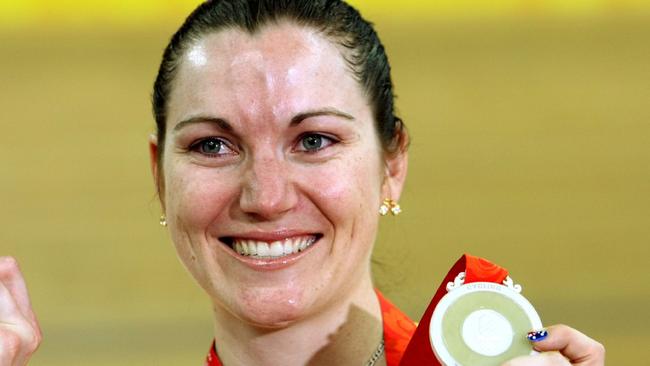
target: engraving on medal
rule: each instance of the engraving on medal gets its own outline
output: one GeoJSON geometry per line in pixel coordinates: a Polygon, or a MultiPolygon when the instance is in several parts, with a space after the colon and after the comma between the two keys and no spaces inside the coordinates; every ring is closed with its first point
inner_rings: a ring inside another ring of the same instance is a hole
{"type": "Polygon", "coordinates": [[[505,288],[503,286],[495,283],[478,282],[476,283],[471,283],[467,285],[464,286],[465,291],[482,290],[492,290],[500,292],[505,288]]]}
{"type": "Polygon", "coordinates": [[[513,331],[512,327],[506,318],[496,311],[489,309],[483,309],[472,312],[465,320],[462,326],[462,337],[464,342],[470,349],[479,354],[486,356],[496,356],[501,354],[508,350],[512,343],[513,339],[513,331]]]}

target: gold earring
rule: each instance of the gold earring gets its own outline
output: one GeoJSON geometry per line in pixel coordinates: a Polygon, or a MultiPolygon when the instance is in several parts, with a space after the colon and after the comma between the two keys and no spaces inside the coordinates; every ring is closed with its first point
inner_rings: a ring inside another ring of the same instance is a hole
{"type": "Polygon", "coordinates": [[[380,204],[379,212],[381,216],[386,216],[389,212],[394,216],[396,216],[400,214],[402,210],[401,209],[400,205],[395,201],[389,198],[385,198],[387,199],[384,199],[381,205],[380,204]]]}
{"type": "Polygon", "coordinates": [[[390,210],[391,210],[392,215],[395,216],[399,215],[402,212],[401,207],[397,202],[393,201],[393,204],[390,210]]]}
{"type": "Polygon", "coordinates": [[[159,223],[162,227],[166,227],[167,226],[167,222],[166,217],[163,213],[160,217],[159,222],[159,223]]]}

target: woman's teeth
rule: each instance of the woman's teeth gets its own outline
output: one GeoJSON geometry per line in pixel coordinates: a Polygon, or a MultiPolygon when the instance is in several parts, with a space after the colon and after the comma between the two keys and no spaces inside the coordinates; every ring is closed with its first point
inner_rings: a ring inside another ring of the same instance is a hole
{"type": "Polygon", "coordinates": [[[241,255],[259,258],[277,258],[297,253],[304,250],[315,242],[316,238],[313,236],[306,236],[302,237],[289,238],[279,241],[275,241],[270,243],[261,241],[251,240],[235,239],[233,245],[234,250],[241,255]]]}

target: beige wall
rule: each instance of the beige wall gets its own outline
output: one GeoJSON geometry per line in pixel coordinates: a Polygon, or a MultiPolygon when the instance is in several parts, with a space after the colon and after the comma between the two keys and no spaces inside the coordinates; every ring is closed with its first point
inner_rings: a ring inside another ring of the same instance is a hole
{"type": "MultiPolygon", "coordinates": [[[[643,364],[649,338],[642,320],[650,304],[648,266],[650,230],[650,112],[648,105],[650,79],[649,18],[622,15],[455,20],[409,20],[384,17],[374,8],[368,9],[384,39],[393,64],[399,109],[412,134],[411,169],[402,204],[405,213],[397,218],[384,218],[375,258],[377,284],[415,319],[419,317],[448,267],[463,251],[486,257],[509,268],[546,323],[564,322],[579,327],[608,345],[609,365],[643,364]]],[[[148,98],[160,55],[179,18],[167,25],[132,28],[45,24],[0,32],[0,254],[14,254],[21,261],[46,338],[32,365],[174,365],[200,363],[210,338],[209,304],[178,263],[165,231],[157,226],[158,207],[148,169],[146,143],[153,126],[148,98]]]]}

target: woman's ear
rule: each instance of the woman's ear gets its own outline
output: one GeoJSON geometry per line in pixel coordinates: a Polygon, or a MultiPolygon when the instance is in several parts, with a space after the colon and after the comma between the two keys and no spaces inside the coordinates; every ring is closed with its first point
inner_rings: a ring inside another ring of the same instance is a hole
{"type": "Polygon", "coordinates": [[[384,177],[384,183],[382,189],[384,195],[383,198],[389,198],[398,201],[400,197],[406,178],[408,167],[408,136],[404,130],[403,132],[404,136],[399,139],[400,147],[399,145],[397,151],[390,153],[386,153],[384,162],[385,168],[384,177]]]}
{"type": "Polygon", "coordinates": [[[385,177],[383,190],[384,194],[384,198],[389,198],[398,201],[401,195],[406,177],[408,166],[408,152],[405,150],[388,156],[385,160],[385,177]]]}
{"type": "Polygon", "coordinates": [[[158,195],[164,210],[164,181],[161,175],[159,164],[160,153],[159,149],[158,138],[156,134],[151,134],[149,137],[149,142],[150,164],[154,181],[158,195]]]}

